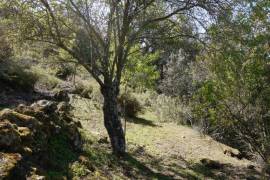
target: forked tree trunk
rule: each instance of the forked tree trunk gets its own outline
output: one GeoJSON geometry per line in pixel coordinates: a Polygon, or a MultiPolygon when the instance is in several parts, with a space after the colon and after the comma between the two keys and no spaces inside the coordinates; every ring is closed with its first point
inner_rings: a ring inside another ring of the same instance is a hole
{"type": "Polygon", "coordinates": [[[119,87],[116,85],[112,85],[110,86],[105,86],[101,88],[101,91],[104,98],[103,112],[104,114],[104,124],[109,136],[111,143],[112,149],[114,154],[121,156],[125,154],[126,143],[124,133],[122,127],[122,126],[118,113],[117,98],[119,91],[119,87]]]}

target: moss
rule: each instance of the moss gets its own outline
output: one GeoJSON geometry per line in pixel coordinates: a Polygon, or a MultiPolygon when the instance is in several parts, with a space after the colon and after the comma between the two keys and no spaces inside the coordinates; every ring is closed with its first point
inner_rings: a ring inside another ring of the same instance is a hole
{"type": "Polygon", "coordinates": [[[76,160],[76,154],[73,150],[72,152],[72,148],[67,137],[68,136],[63,133],[56,135],[51,137],[48,142],[48,150],[49,150],[48,154],[51,162],[54,167],[61,169],[66,169],[66,168],[69,164],[71,162],[76,160]]]}

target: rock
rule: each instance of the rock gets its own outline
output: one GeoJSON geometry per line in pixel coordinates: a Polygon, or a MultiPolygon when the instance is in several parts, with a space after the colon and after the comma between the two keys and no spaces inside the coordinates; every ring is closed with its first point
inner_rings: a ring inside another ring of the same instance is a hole
{"type": "Polygon", "coordinates": [[[14,150],[18,149],[19,144],[20,146],[21,141],[20,136],[18,132],[11,123],[7,120],[4,120],[0,121],[0,148],[3,149],[10,150],[14,150]]]}
{"type": "Polygon", "coordinates": [[[28,180],[46,180],[46,177],[44,176],[39,175],[35,174],[31,176],[26,178],[28,180]]]}
{"type": "Polygon", "coordinates": [[[89,162],[89,160],[86,156],[80,155],[78,159],[80,163],[87,165],[89,162]]]}
{"type": "Polygon", "coordinates": [[[37,110],[42,111],[48,114],[54,113],[57,109],[57,104],[55,102],[47,100],[41,100],[37,101],[38,102],[32,104],[31,107],[35,109],[35,111],[37,110]]]}
{"type": "Polygon", "coordinates": [[[39,109],[36,108],[35,110],[33,107],[27,106],[23,104],[21,104],[17,106],[15,110],[16,112],[30,116],[32,116],[38,119],[39,120],[45,119],[44,118],[45,114],[39,109]]]}
{"type": "MultiPolygon", "coordinates": [[[[43,175],[47,172],[32,172],[31,167],[33,166],[39,169],[47,168],[51,164],[56,163],[62,168],[57,162],[51,160],[48,149],[50,140],[57,134],[63,134],[68,141],[68,145],[71,146],[72,151],[81,150],[83,144],[80,132],[78,128],[82,126],[80,122],[74,121],[69,115],[70,107],[68,103],[62,102],[57,105],[54,101],[40,100],[30,106],[22,104],[15,108],[15,110],[7,109],[0,111],[0,179],[10,179],[9,176],[12,176],[11,179],[31,179],[46,179],[43,175]],[[23,157],[23,161],[17,164],[17,161],[21,160],[21,156],[23,157]],[[7,154],[6,152],[18,153],[20,154],[7,154]]],[[[82,157],[80,162],[87,163],[88,159],[83,160],[82,157]]]]}
{"type": "Polygon", "coordinates": [[[11,175],[12,170],[14,170],[16,166],[21,159],[21,155],[17,153],[1,153],[0,151],[0,179],[9,179],[12,174],[11,175]]]}
{"type": "Polygon", "coordinates": [[[219,169],[223,168],[224,164],[221,164],[220,162],[212,160],[205,158],[203,159],[201,159],[200,162],[206,167],[213,169],[219,169]]]}
{"type": "Polygon", "coordinates": [[[0,112],[0,120],[2,119],[6,119],[10,121],[12,123],[17,125],[18,126],[27,127],[31,129],[33,129],[40,125],[36,118],[35,118],[31,116],[25,115],[17,112],[10,109],[5,109],[0,112]]]}
{"type": "Polygon", "coordinates": [[[33,152],[31,148],[27,147],[23,147],[22,150],[22,154],[28,156],[32,155],[33,152]]]}
{"type": "Polygon", "coordinates": [[[32,134],[31,130],[27,127],[18,127],[18,131],[21,139],[24,141],[30,142],[29,141],[31,142],[33,140],[32,135],[32,134]]]}

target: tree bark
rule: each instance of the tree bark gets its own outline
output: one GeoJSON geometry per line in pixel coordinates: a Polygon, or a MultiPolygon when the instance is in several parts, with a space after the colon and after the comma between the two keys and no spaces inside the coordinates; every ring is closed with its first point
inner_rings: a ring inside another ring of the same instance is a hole
{"type": "Polygon", "coordinates": [[[107,131],[110,139],[113,152],[115,154],[118,156],[122,156],[125,154],[126,146],[125,136],[122,127],[121,121],[118,114],[117,97],[119,93],[119,88],[120,87],[115,84],[113,84],[108,86],[108,85],[101,88],[101,91],[104,98],[103,112],[104,116],[104,124],[107,131]]]}

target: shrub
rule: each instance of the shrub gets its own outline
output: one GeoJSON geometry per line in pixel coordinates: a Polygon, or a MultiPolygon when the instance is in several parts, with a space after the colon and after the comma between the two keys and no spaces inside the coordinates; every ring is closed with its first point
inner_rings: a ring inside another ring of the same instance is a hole
{"type": "Polygon", "coordinates": [[[55,72],[56,77],[57,77],[64,80],[66,79],[73,74],[75,74],[75,72],[74,67],[68,64],[61,64],[57,69],[56,74],[55,72]]]}
{"type": "Polygon", "coordinates": [[[129,93],[123,93],[125,94],[121,94],[118,98],[118,102],[121,114],[122,112],[124,116],[131,117],[135,117],[138,113],[143,112],[143,108],[136,98],[129,93]]]}
{"type": "Polygon", "coordinates": [[[0,46],[0,60],[3,60],[8,59],[12,56],[13,52],[12,48],[11,47],[7,41],[4,35],[2,30],[0,28],[0,43],[1,41],[0,46]]]}
{"type": "Polygon", "coordinates": [[[80,95],[82,97],[87,98],[91,98],[91,95],[93,91],[93,87],[89,84],[83,83],[84,82],[79,82],[75,85],[75,89],[74,93],[80,95]]]}
{"type": "Polygon", "coordinates": [[[61,80],[54,76],[50,74],[41,68],[36,66],[37,67],[32,67],[31,71],[37,76],[37,78],[36,87],[40,89],[52,90],[57,87],[58,84],[60,84],[61,80]]]}
{"type": "Polygon", "coordinates": [[[36,75],[36,74],[29,70],[28,71],[29,67],[24,66],[12,60],[0,60],[0,81],[4,82],[6,85],[12,88],[20,89],[24,91],[28,91],[33,90],[34,86],[38,79],[38,78],[36,75]]]}
{"type": "Polygon", "coordinates": [[[153,103],[152,108],[155,113],[160,121],[165,122],[174,122],[185,125],[192,125],[192,118],[190,110],[190,108],[183,103],[177,98],[170,97],[163,94],[159,95],[157,95],[154,99],[155,102],[153,103]]]}
{"type": "Polygon", "coordinates": [[[69,173],[71,177],[76,178],[74,177],[79,178],[80,178],[88,174],[89,171],[85,165],[80,163],[76,161],[76,162],[73,163],[70,167],[69,173]]]}
{"type": "Polygon", "coordinates": [[[32,90],[37,80],[37,78],[34,73],[28,70],[29,68],[28,66],[21,64],[20,63],[15,61],[13,57],[13,50],[6,38],[1,28],[0,30],[0,78],[0,82],[4,83],[6,86],[16,89],[20,88],[19,89],[26,91],[32,90]]]}

